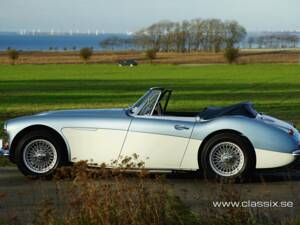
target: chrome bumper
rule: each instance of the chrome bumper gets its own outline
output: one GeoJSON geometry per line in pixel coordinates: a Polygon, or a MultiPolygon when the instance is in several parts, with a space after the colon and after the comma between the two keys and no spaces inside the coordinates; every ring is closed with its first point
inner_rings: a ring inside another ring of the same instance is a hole
{"type": "Polygon", "coordinates": [[[0,152],[0,158],[1,156],[8,157],[9,155],[9,151],[7,150],[2,149],[2,139],[0,139],[0,147],[1,145],[0,152]]]}
{"type": "Polygon", "coordinates": [[[300,155],[300,150],[297,150],[291,153],[293,154],[291,155],[299,157],[300,155]]]}

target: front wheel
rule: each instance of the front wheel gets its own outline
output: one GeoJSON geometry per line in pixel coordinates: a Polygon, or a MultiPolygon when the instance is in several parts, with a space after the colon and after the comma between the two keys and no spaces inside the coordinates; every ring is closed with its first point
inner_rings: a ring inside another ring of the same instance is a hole
{"type": "Polygon", "coordinates": [[[235,134],[228,133],[224,134],[219,134],[211,138],[205,145],[203,151],[201,155],[201,163],[204,170],[205,175],[209,178],[215,178],[219,180],[232,180],[244,178],[253,168],[253,158],[249,144],[245,141],[244,137],[235,134]]]}
{"type": "Polygon", "coordinates": [[[30,132],[22,137],[17,146],[16,153],[16,162],[18,167],[23,174],[27,176],[41,177],[46,176],[52,175],[55,169],[60,166],[64,163],[63,147],[56,136],[49,132],[42,130],[40,131],[34,131],[30,132]]]}

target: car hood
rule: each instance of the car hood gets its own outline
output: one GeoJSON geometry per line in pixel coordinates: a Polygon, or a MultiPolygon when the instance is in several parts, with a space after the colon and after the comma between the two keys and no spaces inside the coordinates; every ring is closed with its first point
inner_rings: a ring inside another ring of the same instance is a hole
{"type": "Polygon", "coordinates": [[[87,117],[91,117],[95,116],[99,117],[100,116],[107,117],[105,116],[114,117],[125,116],[123,115],[127,112],[126,111],[125,109],[78,109],[76,110],[63,110],[53,111],[43,112],[35,115],[35,116],[42,117],[57,117],[55,116],[62,117],[66,117],[64,116],[71,117],[82,117],[80,116],[87,117]]]}
{"type": "Polygon", "coordinates": [[[126,109],[82,109],[78,110],[65,110],[53,111],[45,112],[33,115],[26,116],[14,118],[9,120],[4,123],[6,127],[9,132],[10,137],[14,137],[19,132],[27,127],[35,125],[41,125],[49,127],[59,132],[65,127],[91,127],[107,129],[123,130],[127,130],[129,126],[131,117],[127,115],[126,109]]]}

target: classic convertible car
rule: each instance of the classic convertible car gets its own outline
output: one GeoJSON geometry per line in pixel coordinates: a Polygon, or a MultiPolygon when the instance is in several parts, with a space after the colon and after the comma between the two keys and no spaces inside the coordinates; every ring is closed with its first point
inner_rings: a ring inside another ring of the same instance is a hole
{"type": "Polygon", "coordinates": [[[200,112],[173,112],[166,110],[172,91],[161,88],[150,88],[137,102],[127,109],[101,109],[50,111],[30,116],[26,116],[6,121],[4,125],[4,135],[1,153],[9,157],[12,162],[16,163],[21,172],[25,175],[36,176],[46,176],[52,173],[57,168],[69,162],[75,162],[81,160],[88,160],[92,165],[104,163],[110,165],[111,161],[124,156],[130,156],[136,153],[145,164],[145,168],[152,170],[199,170],[211,177],[218,178],[234,178],[244,176],[255,169],[273,168],[280,167],[290,164],[300,155],[299,144],[299,133],[293,125],[255,111],[251,103],[242,103],[226,107],[209,107],[200,112]]]}

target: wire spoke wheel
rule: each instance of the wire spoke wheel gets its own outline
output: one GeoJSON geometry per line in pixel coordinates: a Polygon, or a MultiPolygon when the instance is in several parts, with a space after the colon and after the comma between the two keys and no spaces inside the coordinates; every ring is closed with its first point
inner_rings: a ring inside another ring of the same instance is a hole
{"type": "Polygon", "coordinates": [[[24,163],[28,169],[32,172],[41,174],[42,173],[46,173],[50,171],[56,166],[58,157],[56,149],[52,143],[44,139],[35,139],[28,143],[25,147],[23,153],[23,159],[24,163]]]}
{"type": "Polygon", "coordinates": [[[209,162],[212,169],[215,173],[219,175],[224,177],[228,177],[233,176],[237,174],[242,170],[245,163],[244,153],[240,147],[234,143],[230,142],[221,142],[214,146],[211,150],[209,156],[209,162]]]}

